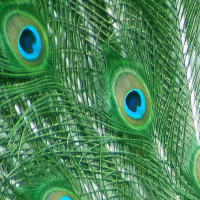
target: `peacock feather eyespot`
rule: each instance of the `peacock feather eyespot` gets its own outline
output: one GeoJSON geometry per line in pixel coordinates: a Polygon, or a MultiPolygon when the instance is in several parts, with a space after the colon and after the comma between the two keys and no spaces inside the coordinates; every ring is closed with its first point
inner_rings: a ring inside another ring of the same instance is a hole
{"type": "Polygon", "coordinates": [[[198,182],[200,183],[200,153],[199,153],[196,159],[196,173],[198,182]]]}
{"type": "Polygon", "coordinates": [[[150,96],[147,88],[142,80],[132,69],[128,68],[120,68],[113,79],[113,89],[116,102],[119,106],[120,113],[122,114],[123,118],[135,126],[140,126],[146,124],[150,116],[150,101],[150,96]]]}
{"type": "Polygon", "coordinates": [[[193,159],[194,159],[194,162],[191,163],[194,163],[193,166],[194,178],[195,176],[196,181],[200,187],[200,149],[198,149],[194,155],[195,155],[193,159]]]}
{"type": "Polygon", "coordinates": [[[42,26],[37,19],[36,20],[33,16],[26,13],[18,12],[20,13],[11,13],[13,12],[6,14],[4,27],[4,34],[6,35],[7,41],[6,39],[6,44],[10,52],[8,52],[9,56],[11,51],[13,56],[13,57],[23,64],[24,65],[28,67],[36,67],[41,65],[44,61],[47,55],[47,37],[44,30],[43,30],[42,26]]]}
{"type": "Polygon", "coordinates": [[[51,188],[45,192],[42,196],[41,200],[77,200],[78,198],[71,192],[63,188],[56,187],[52,187],[54,188],[51,188]]]}

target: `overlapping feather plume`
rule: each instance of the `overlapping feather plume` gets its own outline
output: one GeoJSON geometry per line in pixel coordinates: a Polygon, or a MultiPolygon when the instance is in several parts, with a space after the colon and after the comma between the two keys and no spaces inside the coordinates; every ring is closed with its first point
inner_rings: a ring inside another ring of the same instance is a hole
{"type": "Polygon", "coordinates": [[[40,200],[113,199],[140,199],[200,199],[200,193],[199,106],[200,99],[199,94],[199,77],[200,6],[198,0],[134,0],[107,0],[103,1],[97,0],[40,0],[6,1],[0,0],[0,143],[0,199],[11,200],[40,200]]]}

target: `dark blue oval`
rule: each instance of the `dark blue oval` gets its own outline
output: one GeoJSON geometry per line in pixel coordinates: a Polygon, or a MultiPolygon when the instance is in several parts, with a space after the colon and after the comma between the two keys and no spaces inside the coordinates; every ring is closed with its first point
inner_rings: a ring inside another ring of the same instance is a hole
{"type": "Polygon", "coordinates": [[[21,32],[18,41],[18,49],[23,58],[29,61],[31,61],[35,60],[40,56],[42,49],[42,40],[38,30],[32,25],[27,25],[21,32]]]}
{"type": "Polygon", "coordinates": [[[144,93],[140,90],[138,89],[134,89],[130,91],[129,91],[125,97],[124,100],[124,108],[127,115],[133,119],[138,119],[142,118],[146,111],[146,101],[144,93]]]}

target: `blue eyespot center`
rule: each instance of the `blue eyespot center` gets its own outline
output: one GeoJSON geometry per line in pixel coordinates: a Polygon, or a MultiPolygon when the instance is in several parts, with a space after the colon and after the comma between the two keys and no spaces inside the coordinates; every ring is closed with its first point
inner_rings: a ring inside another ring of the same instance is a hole
{"type": "Polygon", "coordinates": [[[67,196],[63,196],[60,200],[73,200],[71,198],[67,196]]]}
{"type": "Polygon", "coordinates": [[[133,119],[138,119],[142,118],[146,111],[146,100],[144,94],[141,90],[137,89],[135,89],[130,91],[129,91],[124,100],[124,108],[127,115],[133,119]]]}
{"type": "Polygon", "coordinates": [[[19,42],[23,50],[27,53],[33,53],[33,49],[32,45],[36,43],[36,39],[33,33],[30,29],[27,29],[23,30],[22,34],[21,34],[19,42]]]}
{"type": "Polygon", "coordinates": [[[29,61],[31,61],[35,60],[40,56],[42,49],[42,40],[40,35],[37,29],[32,25],[29,25],[25,27],[20,34],[18,41],[18,49],[23,58],[29,61]]]}
{"type": "Polygon", "coordinates": [[[136,112],[138,105],[140,108],[141,104],[141,98],[138,92],[136,91],[132,91],[127,95],[126,99],[126,103],[128,107],[131,111],[136,112]]]}

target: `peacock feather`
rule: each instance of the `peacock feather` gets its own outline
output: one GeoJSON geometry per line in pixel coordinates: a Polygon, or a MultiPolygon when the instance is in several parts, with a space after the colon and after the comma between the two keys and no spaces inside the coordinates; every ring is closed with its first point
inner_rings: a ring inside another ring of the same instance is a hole
{"type": "Polygon", "coordinates": [[[199,67],[200,15],[200,4],[198,0],[123,0],[38,0],[0,0],[0,199],[5,200],[92,200],[107,199],[111,200],[154,199],[178,200],[183,199],[200,199],[200,162],[199,113],[200,99],[199,95],[200,83],[199,67]]]}

